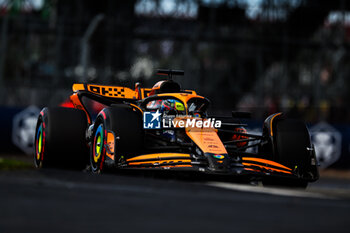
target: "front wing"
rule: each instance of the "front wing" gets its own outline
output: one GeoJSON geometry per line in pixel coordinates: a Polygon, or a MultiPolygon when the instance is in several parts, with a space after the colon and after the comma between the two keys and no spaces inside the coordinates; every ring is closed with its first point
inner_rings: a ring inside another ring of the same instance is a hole
{"type": "MultiPolygon", "coordinates": [[[[247,157],[231,159],[229,166],[215,167],[211,167],[207,160],[198,158],[194,155],[187,153],[153,153],[151,154],[146,154],[133,157],[123,161],[118,164],[118,168],[131,169],[163,170],[186,171],[196,171],[202,173],[213,175],[249,176],[256,177],[272,176],[292,178],[297,179],[301,179],[293,169],[273,161],[265,159],[253,157],[247,157]]],[[[220,158],[216,161],[220,162],[220,158]]],[[[314,181],[310,179],[307,181],[314,181]]]]}

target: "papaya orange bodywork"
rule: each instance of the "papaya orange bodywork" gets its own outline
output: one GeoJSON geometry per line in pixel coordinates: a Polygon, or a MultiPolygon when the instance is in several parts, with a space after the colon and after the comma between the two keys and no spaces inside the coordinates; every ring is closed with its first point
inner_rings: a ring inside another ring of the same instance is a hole
{"type": "Polygon", "coordinates": [[[83,110],[85,113],[87,117],[88,123],[90,124],[92,123],[91,118],[89,114],[86,110],[81,101],[77,93],[75,93],[70,96],[70,99],[76,109],[83,110]]]}
{"type": "Polygon", "coordinates": [[[176,153],[157,153],[155,154],[150,154],[137,156],[126,160],[128,161],[126,162],[130,162],[134,161],[150,159],[159,160],[163,160],[176,157],[191,158],[190,154],[176,153]]]}
{"type": "Polygon", "coordinates": [[[173,163],[191,163],[191,160],[160,160],[156,161],[157,160],[153,161],[137,162],[131,162],[127,164],[130,165],[142,165],[146,164],[159,165],[164,165],[164,166],[169,164],[170,166],[172,162],[173,163]]]}
{"type": "Polygon", "coordinates": [[[287,171],[273,168],[269,167],[256,164],[251,163],[247,163],[243,162],[242,164],[245,166],[259,167],[260,168],[273,171],[284,173],[289,174],[293,174],[289,171],[287,171]]]}
{"type": "Polygon", "coordinates": [[[283,113],[279,113],[275,114],[271,119],[270,124],[270,131],[271,129],[270,133],[272,137],[273,135],[273,127],[272,129],[273,120],[278,116],[282,114],[283,113]]]}
{"type": "Polygon", "coordinates": [[[222,142],[217,134],[216,129],[206,129],[190,128],[186,128],[186,134],[190,137],[192,141],[196,143],[196,144],[204,153],[223,154],[227,154],[227,152],[222,142]]]}
{"type": "Polygon", "coordinates": [[[273,161],[268,160],[259,158],[247,157],[243,157],[242,160],[245,161],[251,161],[263,163],[274,166],[282,168],[287,170],[292,171],[292,169],[280,164],[273,161]]]}
{"type": "Polygon", "coordinates": [[[113,160],[114,160],[115,156],[114,157],[115,149],[115,137],[114,133],[110,132],[108,132],[107,135],[107,145],[109,149],[108,151],[107,149],[106,155],[113,160]]]}

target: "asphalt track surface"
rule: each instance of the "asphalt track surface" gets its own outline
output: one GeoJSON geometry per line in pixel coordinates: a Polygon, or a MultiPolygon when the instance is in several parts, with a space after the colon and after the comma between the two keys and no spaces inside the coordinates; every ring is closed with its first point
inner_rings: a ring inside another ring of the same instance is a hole
{"type": "Polygon", "coordinates": [[[17,232],[43,232],[47,233],[58,232],[169,232],[310,232],[350,232],[350,181],[322,180],[312,185],[306,190],[267,188],[251,185],[217,181],[189,180],[153,177],[136,174],[132,175],[124,174],[111,174],[95,175],[85,172],[81,172],[54,170],[31,170],[27,171],[16,171],[0,172],[0,233],[17,232]]]}

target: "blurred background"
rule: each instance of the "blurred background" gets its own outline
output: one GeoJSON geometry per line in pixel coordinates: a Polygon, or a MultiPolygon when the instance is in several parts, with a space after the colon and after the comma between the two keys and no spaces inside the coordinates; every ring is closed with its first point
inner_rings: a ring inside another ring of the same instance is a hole
{"type": "Polygon", "coordinates": [[[133,88],[135,82],[141,82],[143,86],[150,87],[160,79],[153,74],[157,68],[185,69],[185,77],[176,79],[185,89],[193,89],[213,102],[211,112],[229,115],[231,110],[253,111],[252,131],[259,131],[262,120],[272,113],[282,111],[293,117],[301,118],[308,123],[312,138],[317,147],[319,159],[323,167],[350,168],[350,113],[349,109],[350,67],[350,3],[345,0],[156,0],[130,0],[126,1],[104,0],[0,0],[0,106],[3,131],[8,130],[12,135],[2,134],[2,152],[15,145],[28,153],[37,112],[44,106],[62,104],[71,93],[72,83],[85,82],[128,86],[133,88]]]}

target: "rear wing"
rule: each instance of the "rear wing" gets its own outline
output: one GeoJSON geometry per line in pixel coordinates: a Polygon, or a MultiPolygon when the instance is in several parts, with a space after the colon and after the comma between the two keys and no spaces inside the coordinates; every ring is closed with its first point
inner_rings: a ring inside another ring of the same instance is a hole
{"type": "Polygon", "coordinates": [[[137,92],[131,89],[126,87],[114,86],[109,86],[93,84],[73,84],[73,92],[89,92],[96,95],[109,98],[118,99],[125,99],[136,100],[138,99],[137,92]]]}
{"type": "MultiPolygon", "coordinates": [[[[119,86],[112,86],[93,84],[73,84],[72,90],[76,93],[88,93],[102,97],[108,98],[112,100],[132,100],[134,101],[143,99],[150,96],[151,88],[141,88],[137,84],[134,91],[131,88],[119,86]]],[[[185,90],[184,93],[196,94],[196,92],[191,90],[185,90]]]]}
{"type": "Polygon", "coordinates": [[[132,90],[131,88],[119,86],[110,86],[94,84],[73,84],[72,88],[73,92],[86,92],[94,94],[99,96],[104,97],[115,99],[137,100],[140,100],[149,96],[150,91],[153,89],[149,88],[137,88],[136,90],[132,90]]]}

